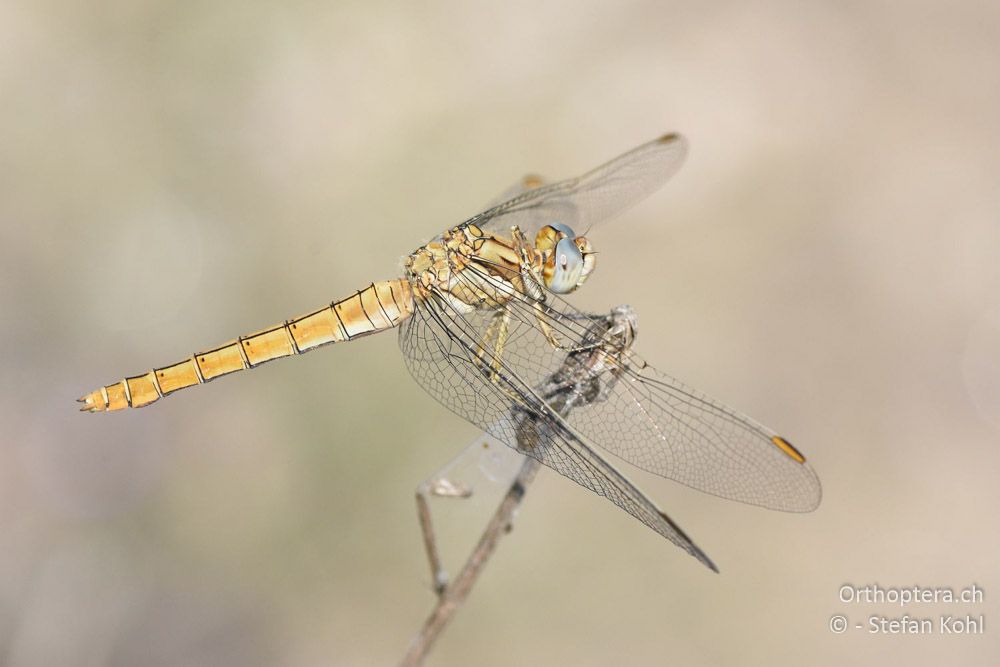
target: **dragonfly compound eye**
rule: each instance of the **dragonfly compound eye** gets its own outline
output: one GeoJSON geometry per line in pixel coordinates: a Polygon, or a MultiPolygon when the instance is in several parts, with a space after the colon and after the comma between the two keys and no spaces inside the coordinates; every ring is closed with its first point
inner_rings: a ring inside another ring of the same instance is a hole
{"type": "Polygon", "coordinates": [[[560,232],[569,238],[574,238],[576,235],[572,228],[567,225],[561,223],[555,222],[557,223],[550,223],[549,226],[560,232]]]}
{"type": "Polygon", "coordinates": [[[556,243],[554,249],[548,251],[543,270],[543,279],[548,290],[557,294],[563,294],[571,292],[581,284],[583,278],[585,263],[583,255],[574,241],[568,238],[563,238],[556,243]]]}

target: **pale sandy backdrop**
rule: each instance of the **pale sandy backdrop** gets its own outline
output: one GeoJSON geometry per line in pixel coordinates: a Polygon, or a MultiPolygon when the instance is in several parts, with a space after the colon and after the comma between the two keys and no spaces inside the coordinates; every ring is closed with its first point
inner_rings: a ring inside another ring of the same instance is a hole
{"type": "Polygon", "coordinates": [[[690,160],[666,189],[591,236],[600,250],[599,271],[573,301],[595,311],[628,301],[640,314],[639,350],[654,364],[786,433],[810,458],[824,482],[824,502],[814,515],[785,515],[725,502],[649,476],[634,476],[714,558],[723,572],[716,576],[610,504],[547,471],[532,488],[514,530],[432,657],[432,665],[980,665],[1000,661],[1000,538],[995,527],[1000,485],[1000,9],[996,2],[608,2],[418,3],[40,2],[0,4],[0,439],[0,662],[6,665],[387,665],[396,662],[433,602],[411,501],[415,484],[474,438],[477,430],[439,407],[408,376],[392,333],[288,360],[179,394],[147,410],[104,416],[79,415],[72,400],[85,391],[320,306],[374,280],[397,275],[400,256],[484,204],[525,171],[570,176],[669,129],[690,139],[690,160]],[[831,615],[862,623],[869,615],[985,614],[987,631],[981,636],[881,636],[828,630],[831,615]],[[975,605],[846,605],[837,598],[841,584],[981,586],[987,598],[975,605]]]}

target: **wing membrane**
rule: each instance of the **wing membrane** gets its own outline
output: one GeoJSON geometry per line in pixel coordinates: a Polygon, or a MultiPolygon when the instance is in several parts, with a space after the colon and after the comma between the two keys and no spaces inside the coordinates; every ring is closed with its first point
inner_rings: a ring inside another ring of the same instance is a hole
{"type": "Polygon", "coordinates": [[[547,185],[525,188],[521,192],[516,186],[510,190],[511,198],[488,209],[466,222],[476,224],[488,231],[504,232],[515,224],[531,237],[544,225],[556,222],[566,224],[581,233],[631,207],[661,187],[677,171],[687,152],[687,142],[678,134],[668,134],[629,151],[580,176],[547,185]]]}
{"type": "MultiPolygon", "coordinates": [[[[821,501],[821,484],[814,470],[803,460],[794,457],[778,443],[788,444],[772,430],[646,364],[642,359],[629,351],[619,363],[617,383],[607,385],[605,397],[577,409],[565,418],[569,426],[586,440],[644,470],[723,498],[783,511],[804,512],[814,510],[821,501]]],[[[510,373],[522,378],[533,388],[558,369],[566,351],[587,345],[588,316],[551,293],[542,304],[523,296],[507,305],[513,335],[501,356],[510,373]],[[564,351],[554,350],[538,329],[541,318],[560,341],[564,351]]]]}
{"type": "Polygon", "coordinates": [[[782,511],[805,512],[814,510],[821,501],[821,484],[811,466],[794,458],[776,442],[777,433],[648,365],[635,355],[618,383],[611,387],[607,400],[570,415],[569,421],[576,429],[607,450],[642,469],[720,497],[782,511]]]}
{"type": "Polygon", "coordinates": [[[531,190],[536,189],[546,184],[548,180],[541,176],[534,174],[529,174],[524,176],[491,201],[488,205],[486,210],[494,208],[531,190]]]}
{"type": "Polygon", "coordinates": [[[482,428],[501,441],[611,501],[712,569],[714,565],[680,528],[641,492],[587,444],[561,416],[539,396],[535,387],[561,367],[566,355],[549,347],[533,322],[512,318],[509,336],[501,354],[496,355],[482,346],[492,317],[490,311],[476,311],[470,314],[459,313],[444,300],[433,298],[422,303],[400,331],[400,344],[412,376],[433,396],[452,411],[482,428]]]}

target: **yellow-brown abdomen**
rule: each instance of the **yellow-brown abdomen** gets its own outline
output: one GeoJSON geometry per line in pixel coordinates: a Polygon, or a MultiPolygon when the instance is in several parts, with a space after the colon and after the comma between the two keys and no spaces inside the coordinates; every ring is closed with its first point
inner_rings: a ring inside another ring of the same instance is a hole
{"type": "Polygon", "coordinates": [[[186,360],[102,387],[78,399],[83,404],[82,411],[97,412],[143,407],[174,391],[206,382],[229,373],[255,367],[268,361],[305,352],[324,345],[345,341],[395,327],[413,313],[413,297],[410,285],[405,279],[378,282],[324,308],[268,329],[242,337],[214,349],[198,353],[186,360]]]}

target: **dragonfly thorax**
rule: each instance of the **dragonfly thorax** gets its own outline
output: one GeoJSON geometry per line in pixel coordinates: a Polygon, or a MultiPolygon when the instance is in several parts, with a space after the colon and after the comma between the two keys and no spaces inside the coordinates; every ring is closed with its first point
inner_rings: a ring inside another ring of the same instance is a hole
{"type": "Polygon", "coordinates": [[[556,223],[541,228],[532,244],[515,226],[508,237],[485,232],[473,223],[453,228],[411,254],[405,261],[407,276],[421,299],[434,295],[445,298],[455,307],[465,312],[477,309],[496,309],[519,295],[544,302],[544,291],[560,294],[571,292],[584,283],[594,267],[595,257],[588,239],[576,236],[568,226],[556,223]]]}

